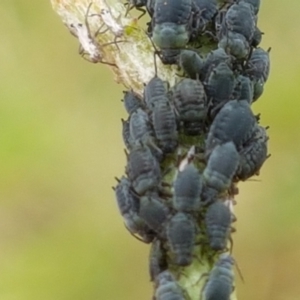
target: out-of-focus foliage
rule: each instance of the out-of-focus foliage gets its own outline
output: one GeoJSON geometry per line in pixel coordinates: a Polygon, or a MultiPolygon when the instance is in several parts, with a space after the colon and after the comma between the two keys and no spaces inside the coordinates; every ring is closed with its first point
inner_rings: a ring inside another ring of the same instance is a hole
{"type": "MultiPolygon", "coordinates": [[[[100,299],[115,300],[150,299],[151,288],[147,271],[148,246],[138,242],[127,233],[118,214],[111,186],[115,184],[113,177],[123,175],[125,162],[121,132],[121,118],[126,115],[120,101],[122,87],[114,83],[111,73],[105,66],[89,64],[77,54],[78,42],[68,32],[47,1],[33,0],[2,0],[0,8],[0,34],[1,38],[0,55],[0,158],[0,300],[7,300],[63,300],[100,299]]],[[[265,164],[259,178],[241,184],[236,207],[237,231],[234,235],[234,254],[245,278],[245,284],[238,283],[238,294],[240,299],[289,300],[299,299],[300,289],[298,282],[300,275],[300,186],[299,182],[300,172],[300,109],[299,92],[300,68],[299,15],[300,3],[295,0],[289,2],[264,0],[260,11],[259,26],[264,32],[263,47],[272,47],[271,58],[271,75],[262,98],[254,105],[254,110],[262,114],[263,125],[270,125],[270,151],[273,155],[265,164]]]]}

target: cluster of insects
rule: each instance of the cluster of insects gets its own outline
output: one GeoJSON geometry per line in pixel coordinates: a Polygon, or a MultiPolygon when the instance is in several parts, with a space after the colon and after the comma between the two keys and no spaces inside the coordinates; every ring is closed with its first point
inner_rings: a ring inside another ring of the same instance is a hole
{"type": "Polygon", "coordinates": [[[126,227],[130,233],[143,242],[151,244],[149,264],[150,277],[155,286],[154,300],[181,300],[190,298],[173,274],[172,269],[189,267],[194,261],[206,255],[211,262],[211,269],[198,299],[209,300],[229,300],[233,289],[233,257],[228,253],[232,246],[231,235],[235,218],[232,211],[238,182],[247,180],[258,173],[268,156],[268,140],[267,127],[260,126],[260,116],[253,113],[251,106],[262,94],[264,85],[268,78],[270,66],[269,52],[259,47],[262,33],[257,26],[257,16],[260,5],[260,0],[231,0],[225,1],[205,0],[132,0],[128,4],[128,10],[135,8],[150,15],[151,19],[148,25],[148,33],[156,47],[156,52],[164,64],[177,64],[182,76],[172,88],[156,74],[145,86],[142,97],[132,90],[124,92],[123,102],[129,117],[122,121],[124,142],[126,146],[127,165],[124,176],[118,179],[114,188],[118,206],[126,227]],[[208,40],[214,47],[207,49],[204,42],[208,40]],[[200,50],[203,45],[207,52],[200,50]]]}

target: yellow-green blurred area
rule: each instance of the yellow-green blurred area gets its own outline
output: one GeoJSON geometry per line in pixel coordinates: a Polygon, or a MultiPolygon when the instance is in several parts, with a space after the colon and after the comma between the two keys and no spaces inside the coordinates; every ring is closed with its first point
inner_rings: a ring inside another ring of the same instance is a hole
{"type": "MultiPolygon", "coordinates": [[[[120,299],[124,300],[151,299],[152,287],[149,280],[147,263],[149,247],[133,238],[125,229],[117,208],[111,187],[115,184],[114,176],[121,176],[124,172],[125,160],[121,135],[121,118],[126,116],[121,101],[123,87],[114,83],[112,73],[104,65],[88,63],[78,55],[78,41],[72,36],[52,9],[49,1],[31,0],[1,0],[0,11],[0,128],[0,300],[77,300],[120,299]]],[[[267,48],[271,45],[271,74],[263,96],[252,106],[256,113],[261,113],[261,125],[269,125],[271,159],[267,160],[259,177],[241,184],[236,206],[237,232],[233,234],[234,242],[234,255],[245,279],[245,284],[238,279],[237,286],[239,300],[300,300],[300,186],[300,58],[299,21],[300,1],[263,0],[259,18],[259,26],[264,33],[262,47],[267,48]]]]}

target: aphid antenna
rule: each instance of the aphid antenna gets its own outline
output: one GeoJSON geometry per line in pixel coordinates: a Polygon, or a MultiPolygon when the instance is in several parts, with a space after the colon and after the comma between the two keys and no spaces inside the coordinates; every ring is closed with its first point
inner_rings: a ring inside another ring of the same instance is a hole
{"type": "Polygon", "coordinates": [[[238,274],[242,282],[245,283],[245,281],[240,268],[236,260],[236,259],[233,258],[234,264],[238,274]]]}

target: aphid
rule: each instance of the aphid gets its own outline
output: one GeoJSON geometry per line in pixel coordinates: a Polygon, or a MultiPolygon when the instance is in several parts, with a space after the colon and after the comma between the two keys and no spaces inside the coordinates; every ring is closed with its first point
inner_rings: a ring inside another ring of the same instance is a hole
{"type": "Polygon", "coordinates": [[[165,221],[166,221],[169,214],[169,210],[159,197],[153,194],[149,196],[144,196],[140,198],[140,203],[139,210],[138,214],[152,230],[159,234],[162,230],[162,227],[165,221]]]}
{"type": "Polygon", "coordinates": [[[130,149],[133,144],[130,134],[129,120],[127,120],[121,119],[122,123],[122,134],[124,143],[127,149],[130,149]]]}
{"type": "Polygon", "coordinates": [[[194,219],[190,216],[181,212],[176,213],[169,221],[167,225],[166,231],[167,235],[167,241],[170,248],[171,253],[173,260],[176,265],[185,266],[189,265],[192,261],[192,258],[195,241],[196,235],[196,227],[194,219]]]}
{"type": "Polygon", "coordinates": [[[225,249],[230,232],[231,218],[231,213],[229,208],[221,201],[217,200],[209,206],[206,212],[205,216],[205,220],[206,230],[209,242],[210,248],[216,251],[220,251],[225,249]]]}
{"type": "Polygon", "coordinates": [[[233,142],[227,142],[227,143],[216,146],[212,152],[207,163],[207,165],[203,173],[203,176],[207,185],[208,186],[220,192],[222,192],[227,189],[230,185],[233,177],[237,169],[239,161],[239,155],[233,142]]]}
{"type": "Polygon", "coordinates": [[[270,48],[266,51],[261,48],[256,48],[252,53],[250,58],[247,63],[246,68],[246,73],[252,80],[266,82],[268,78],[270,70],[270,59],[269,55],[271,48],[270,48]]]}
{"type": "Polygon", "coordinates": [[[203,300],[229,300],[231,294],[233,290],[233,286],[234,274],[232,268],[234,263],[234,259],[229,255],[224,253],[225,254],[221,254],[218,260],[215,264],[209,275],[209,277],[205,285],[203,292],[203,300]]]}
{"type": "Polygon", "coordinates": [[[201,69],[201,75],[200,79],[203,81],[207,81],[208,77],[211,73],[213,69],[217,67],[221,62],[225,62],[226,63],[230,66],[231,62],[231,57],[227,54],[223,48],[218,48],[208,53],[207,57],[206,57],[202,68],[201,69]]]}
{"type": "Polygon", "coordinates": [[[147,85],[145,85],[144,92],[144,100],[148,109],[151,111],[153,110],[155,103],[161,99],[161,97],[165,97],[167,94],[167,83],[158,77],[156,76],[149,81],[147,85]]]}
{"type": "Polygon", "coordinates": [[[174,277],[170,271],[166,270],[158,275],[155,280],[156,286],[155,296],[154,299],[157,300],[185,300],[185,299],[183,291],[176,281],[174,277]]]}
{"type": "Polygon", "coordinates": [[[120,179],[121,180],[117,179],[118,183],[116,187],[113,187],[115,193],[118,206],[119,210],[121,214],[124,219],[125,225],[128,230],[132,235],[137,234],[141,237],[143,242],[148,243],[152,242],[154,238],[154,233],[138,215],[137,213],[139,209],[139,198],[131,189],[130,181],[124,176],[120,179]]]}
{"type": "Polygon", "coordinates": [[[128,114],[130,115],[139,108],[144,108],[144,106],[141,97],[132,90],[128,91],[123,91],[124,97],[122,100],[124,103],[125,108],[128,114]]]}
{"type": "Polygon", "coordinates": [[[206,155],[209,155],[216,145],[220,145],[229,141],[233,142],[238,150],[243,143],[250,138],[253,128],[256,123],[256,119],[251,110],[249,103],[245,100],[232,100],[225,104],[218,113],[214,119],[210,128],[206,141],[206,155]]]}
{"type": "Polygon", "coordinates": [[[230,67],[224,62],[220,62],[217,67],[213,69],[208,79],[207,86],[207,90],[206,88],[208,98],[211,100],[214,108],[220,106],[220,104],[224,104],[229,101],[233,93],[235,81],[234,74],[230,67]]]}
{"type": "Polygon", "coordinates": [[[150,252],[149,261],[149,269],[150,277],[151,281],[154,281],[157,276],[161,273],[166,270],[168,266],[166,258],[166,254],[163,248],[162,249],[162,244],[160,240],[159,239],[155,239],[152,243],[150,252]]]}
{"type": "Polygon", "coordinates": [[[174,182],[174,189],[173,204],[174,208],[178,211],[185,212],[198,212],[200,205],[200,197],[202,189],[202,179],[199,172],[196,168],[192,162],[186,166],[183,170],[178,172],[177,176],[174,182]]]}
{"type": "Polygon", "coordinates": [[[197,35],[205,30],[205,29],[209,22],[211,22],[214,16],[216,15],[217,11],[217,1],[215,0],[194,0],[197,7],[199,11],[200,16],[196,18],[198,24],[196,26],[196,31],[197,35]]]}
{"type": "Polygon", "coordinates": [[[139,108],[131,114],[129,122],[130,136],[131,139],[133,144],[137,143],[138,142],[142,142],[146,143],[151,141],[151,138],[153,138],[153,132],[150,125],[150,120],[148,115],[145,111],[140,108],[139,108]]]}
{"type": "Polygon", "coordinates": [[[246,41],[250,42],[252,39],[255,31],[256,21],[252,6],[244,1],[240,1],[235,3],[229,7],[226,14],[223,22],[221,31],[223,36],[229,31],[240,34],[245,37],[246,41]]]}
{"type": "Polygon", "coordinates": [[[152,119],[154,132],[160,148],[164,153],[172,153],[177,146],[178,142],[178,137],[176,120],[174,111],[166,97],[160,97],[160,99],[155,105],[152,114],[152,119]]]}
{"type": "Polygon", "coordinates": [[[179,0],[175,1],[169,0],[155,0],[154,5],[154,12],[151,25],[153,29],[152,36],[153,41],[162,51],[162,61],[169,64],[176,63],[177,56],[180,52],[180,49],[185,47],[189,40],[191,35],[191,25],[193,13],[192,8],[193,0],[179,0]]]}
{"type": "Polygon", "coordinates": [[[197,52],[190,50],[183,50],[180,52],[179,61],[179,65],[184,71],[191,79],[198,79],[200,78],[201,70],[203,66],[203,59],[199,56],[197,52]]]}
{"type": "Polygon", "coordinates": [[[173,93],[173,100],[181,122],[182,122],[184,127],[184,131],[189,135],[199,135],[203,132],[204,126],[204,122],[206,118],[207,114],[207,98],[204,89],[203,85],[200,81],[191,79],[185,78],[178,83],[174,88],[173,93]]]}
{"type": "Polygon", "coordinates": [[[161,173],[159,164],[157,160],[153,155],[150,150],[146,145],[136,145],[131,151],[128,155],[128,163],[126,169],[129,178],[132,183],[133,189],[140,195],[141,195],[148,191],[152,190],[156,190],[160,182],[161,178],[161,173]]]}
{"type": "Polygon", "coordinates": [[[240,152],[240,159],[238,168],[236,173],[236,177],[240,180],[246,180],[252,176],[258,173],[263,164],[268,157],[267,152],[268,154],[267,143],[269,138],[265,128],[257,124],[253,133],[253,135],[249,141],[245,144],[240,152]]]}
{"type": "Polygon", "coordinates": [[[218,46],[219,48],[223,48],[225,51],[238,59],[242,59],[246,58],[250,51],[250,47],[249,43],[243,35],[235,32],[229,31],[219,40],[218,46]]]}
{"type": "Polygon", "coordinates": [[[250,104],[252,103],[253,99],[253,84],[249,77],[241,75],[239,75],[236,80],[236,85],[234,91],[233,98],[239,100],[245,100],[250,104]]]}

